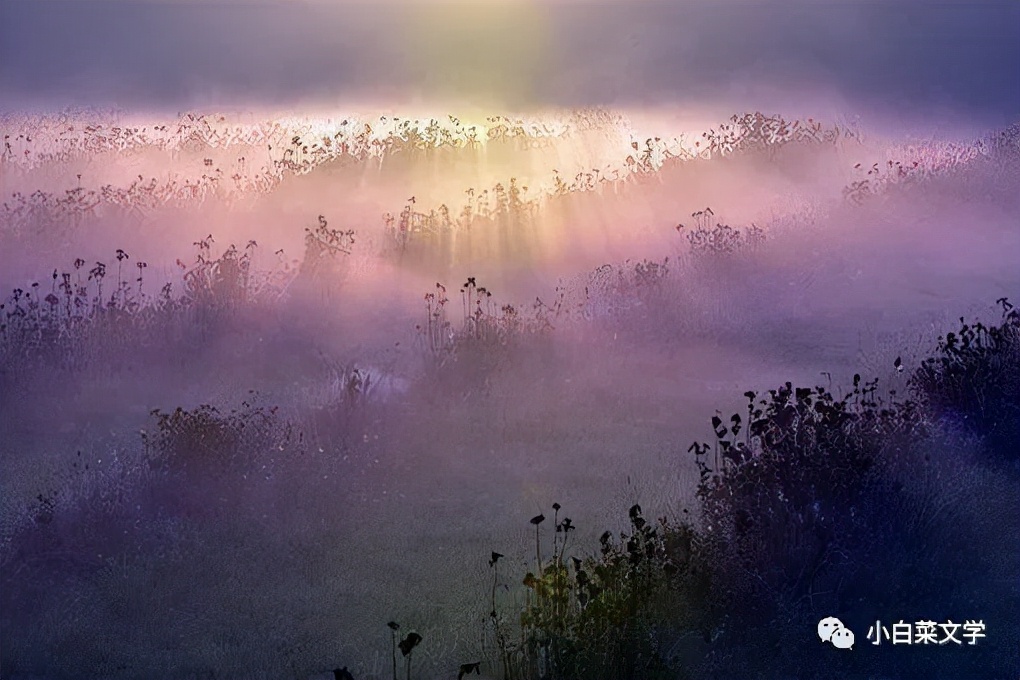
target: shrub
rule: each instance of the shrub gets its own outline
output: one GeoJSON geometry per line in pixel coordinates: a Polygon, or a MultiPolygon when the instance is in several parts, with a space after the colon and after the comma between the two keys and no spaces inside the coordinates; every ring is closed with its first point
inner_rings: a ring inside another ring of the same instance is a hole
{"type": "Polygon", "coordinates": [[[255,405],[253,393],[251,400],[242,401],[240,409],[231,409],[229,413],[223,413],[212,405],[204,404],[190,410],[179,407],[169,413],[154,408],[150,414],[155,420],[154,432],[142,431],[142,437],[151,466],[169,471],[184,472],[191,480],[231,472],[240,474],[256,469],[265,469],[265,465],[255,465],[267,450],[283,451],[292,439],[292,427],[276,418],[278,408],[255,405]]]}
{"type": "Polygon", "coordinates": [[[337,258],[341,255],[350,255],[355,241],[355,233],[352,229],[345,231],[329,227],[327,219],[323,215],[319,215],[317,225],[313,228],[305,228],[305,252],[300,271],[304,275],[314,278],[335,273],[337,258]]]}
{"type": "Polygon", "coordinates": [[[687,603],[706,599],[705,567],[698,563],[697,534],[690,525],[672,523],[662,517],[655,525],[645,520],[638,504],[629,509],[631,533],[621,533],[617,542],[610,531],[602,534],[600,554],[583,558],[566,555],[570,534],[576,527],[568,517],[559,518],[560,505],[554,504],[554,535],[552,557],[544,560],[539,532],[546,519],[542,514],[530,520],[536,531],[536,568],[523,577],[527,598],[517,626],[497,611],[496,593],[499,580],[499,553],[492,553],[493,578],[491,623],[501,657],[499,662],[505,678],[597,679],[644,678],[677,678],[682,670],[676,642],[701,623],[700,609],[687,603]]]}
{"type": "Polygon", "coordinates": [[[176,296],[174,282],[167,282],[155,296],[144,291],[146,262],[136,261],[137,278],[128,279],[130,256],[122,249],[116,250],[116,285],[106,282],[112,275],[106,263],[97,261],[90,269],[82,258],[75,259],[72,271],[53,271],[51,289],[47,294],[38,282],[26,289],[16,289],[0,306],[0,368],[25,371],[42,364],[56,365],[67,370],[81,370],[104,358],[116,364],[127,350],[176,340],[189,345],[245,308],[278,300],[294,277],[295,272],[288,264],[271,271],[256,271],[251,264],[258,244],[250,240],[242,251],[232,244],[216,257],[211,254],[214,238],[210,235],[194,243],[197,253],[191,266],[177,260],[182,278],[176,296]]]}
{"type": "Polygon", "coordinates": [[[753,223],[750,227],[740,230],[718,222],[714,227],[710,227],[711,218],[715,215],[710,206],[706,210],[693,212],[692,216],[696,221],[696,228],[688,231],[685,224],[678,224],[676,230],[687,239],[692,253],[696,255],[710,255],[729,254],[758,245],[765,240],[764,231],[753,223]]]}
{"type": "Polygon", "coordinates": [[[506,364],[525,338],[536,339],[544,336],[553,329],[563,310],[563,291],[558,290],[555,302],[549,305],[537,298],[530,308],[509,304],[499,305],[493,301],[493,292],[477,284],[476,277],[468,277],[460,290],[462,298],[462,320],[458,329],[449,319],[447,289],[443,284],[437,282],[435,291],[424,295],[426,310],[425,323],[415,326],[424,359],[429,384],[470,389],[488,381],[489,377],[506,364]]]}
{"type": "Polygon", "coordinates": [[[1002,319],[999,325],[988,327],[979,322],[968,324],[960,317],[960,330],[939,337],[935,355],[926,359],[910,378],[910,386],[935,416],[950,425],[983,438],[992,458],[1020,466],[1020,333],[1020,314],[1006,298],[1001,298],[1002,319]]]}
{"type": "MultiPolygon", "coordinates": [[[[983,616],[1006,629],[1016,626],[1016,594],[1002,585],[1016,580],[1015,552],[1001,543],[1016,528],[1016,492],[1001,474],[984,470],[969,447],[975,436],[1000,457],[1010,451],[1005,428],[1016,428],[1016,315],[1003,299],[1004,323],[995,329],[966,327],[966,340],[954,335],[940,341],[936,356],[924,361],[909,382],[914,399],[897,400],[895,392],[879,397],[877,380],[864,382],[855,374],[851,394],[838,398],[824,387],[796,388],[790,382],[762,397],[748,391],[746,416],[714,417],[715,442],[691,445],[701,476],[698,491],[702,514],[703,560],[711,564],[712,602],[708,611],[723,633],[706,662],[708,672],[739,673],[748,677],[823,677],[831,667],[828,646],[808,645],[814,621],[837,614],[855,630],[860,646],[876,612],[917,621],[948,613],[943,619],[983,616]],[[946,412],[966,415],[963,427],[946,428],[946,412]]],[[[887,657],[855,655],[842,670],[855,674],[890,673],[909,678],[937,672],[998,678],[1016,668],[1017,654],[1002,641],[989,640],[982,650],[943,661],[897,650],[887,657]]]]}
{"type": "Polygon", "coordinates": [[[889,524],[881,499],[888,489],[877,464],[883,456],[897,455],[921,429],[916,403],[908,401],[882,406],[875,395],[877,381],[862,384],[859,376],[854,377],[854,391],[840,399],[824,387],[794,388],[789,382],[760,399],[754,391],[745,394],[748,400],[746,420],[736,413],[726,423],[717,415],[711,420],[717,437],[714,445],[694,443],[689,450],[695,454],[701,478],[698,489],[708,545],[725,586],[724,596],[733,617],[768,620],[806,602],[815,607],[821,601],[835,602],[832,576],[851,566],[853,559],[865,556],[876,531],[889,524]]]}

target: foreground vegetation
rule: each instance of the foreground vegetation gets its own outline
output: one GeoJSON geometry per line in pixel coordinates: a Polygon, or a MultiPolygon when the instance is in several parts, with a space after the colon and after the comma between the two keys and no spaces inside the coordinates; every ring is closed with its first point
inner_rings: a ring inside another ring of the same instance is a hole
{"type": "MultiPolygon", "coordinates": [[[[697,507],[679,517],[648,520],[639,504],[629,509],[629,532],[604,534],[596,552],[571,540],[577,528],[558,503],[532,519],[535,558],[525,574],[508,565],[498,551],[488,556],[492,590],[478,594],[489,614],[482,626],[482,646],[459,669],[459,676],[481,672],[507,680],[720,677],[821,677],[834,671],[852,677],[920,677],[937,672],[959,677],[1008,677],[1020,662],[1007,634],[1017,624],[1017,450],[1015,443],[1020,420],[1020,313],[1004,298],[998,324],[968,323],[940,338],[933,354],[907,376],[903,395],[855,374],[850,391],[836,394],[830,387],[783,385],[762,395],[748,391],[745,412],[712,418],[713,439],[689,446],[701,473],[697,507]],[[864,633],[876,620],[981,619],[989,634],[974,647],[959,650],[870,647],[864,633]],[[815,622],[833,614],[857,633],[857,652],[850,654],[814,640],[815,622]]],[[[208,515],[208,495],[229,493],[222,481],[255,473],[273,475],[281,462],[307,451],[302,436],[273,409],[259,405],[257,395],[227,414],[212,406],[153,413],[153,427],[142,434],[151,470],[143,489],[123,487],[90,500],[86,516],[59,530],[55,499],[41,494],[32,512],[36,529],[12,537],[4,551],[6,580],[52,556],[55,539],[69,555],[98,542],[116,555],[120,526],[146,514],[164,524],[176,516],[208,515]]],[[[413,653],[426,651],[431,640],[391,620],[393,677],[414,677],[413,653]]],[[[466,344],[501,337],[481,313],[457,341],[466,344]]],[[[4,587],[7,611],[21,609],[32,592],[4,587]]],[[[361,375],[349,374],[351,411],[366,384],[361,375]]],[[[14,673],[29,659],[8,653],[4,675],[14,673]]],[[[906,370],[898,359],[890,371],[894,376],[906,370]]],[[[460,555],[458,560],[481,560],[483,556],[460,555]]],[[[353,677],[345,666],[335,677],[353,677]]]]}
{"type": "MultiPolygon", "coordinates": [[[[493,601],[492,623],[500,654],[490,665],[505,678],[607,678],[750,677],[929,677],[1010,677],[1020,662],[1007,634],[952,656],[897,647],[880,656],[867,647],[866,632],[878,619],[979,618],[990,628],[1009,630],[1017,623],[1018,469],[1017,429],[1020,420],[1020,313],[1004,298],[998,325],[968,324],[940,339],[934,354],[909,377],[909,395],[880,394],[879,381],[853,376],[853,389],[839,396],[822,386],[798,388],[788,383],[762,396],[748,391],[746,413],[713,418],[714,442],[695,442],[687,451],[696,456],[701,474],[697,513],[679,520],[646,521],[639,505],[630,509],[630,533],[603,535],[600,553],[583,559],[564,556],[572,524],[554,504],[552,556],[543,557],[537,534],[545,516],[536,516],[536,567],[522,578],[530,594],[519,618],[500,616],[493,601]],[[813,639],[816,622],[834,614],[857,633],[858,653],[847,654],[813,639]],[[520,641],[508,642],[507,625],[519,631],[520,641]]],[[[498,552],[490,561],[498,583],[498,552]]]]}

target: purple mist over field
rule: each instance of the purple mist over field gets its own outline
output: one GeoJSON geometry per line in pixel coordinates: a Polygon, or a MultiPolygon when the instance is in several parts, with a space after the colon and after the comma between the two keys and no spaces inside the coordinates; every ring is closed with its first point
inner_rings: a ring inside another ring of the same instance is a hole
{"type": "Polygon", "coordinates": [[[994,315],[993,302],[1020,289],[1017,123],[1020,119],[1020,6],[1015,3],[841,2],[430,2],[13,0],[0,5],[0,124],[6,137],[0,174],[0,287],[32,292],[39,305],[7,299],[6,322],[48,329],[4,341],[0,374],[0,567],[6,572],[3,677],[307,677],[345,663],[361,677],[389,678],[389,619],[411,623],[427,639],[415,661],[422,677],[437,677],[468,659],[489,608],[490,550],[517,567],[535,555],[531,517],[560,502],[577,524],[576,545],[590,545],[639,501],[653,517],[693,510],[697,473],[686,447],[711,435],[710,417],[742,407],[741,393],[783,383],[847,385],[856,371],[902,387],[894,357],[913,368],[959,315],[994,315]],[[838,138],[733,152],[707,148],[731,115],[755,112],[839,132],[838,138]],[[176,422],[156,416],[208,404],[249,428],[180,444],[176,422]],[[734,253],[703,252],[686,235],[720,223],[762,239],[734,253]],[[424,131],[432,117],[464,143],[447,154],[407,140],[407,126],[424,131]],[[494,134],[503,115],[558,132],[533,145],[494,134]],[[135,320],[82,327],[101,280],[103,304],[135,320]],[[479,196],[495,204],[513,177],[524,206],[485,214],[479,196]],[[246,258],[244,287],[223,285],[231,244],[246,258]],[[235,138],[230,144],[182,142],[182,126],[235,138]],[[428,236],[444,206],[452,213],[452,236],[428,236]],[[202,287],[212,307],[171,302],[202,287]],[[446,289],[445,317],[429,316],[439,294],[446,289]],[[642,288],[649,261],[662,280],[642,288]],[[463,142],[472,125],[484,142],[463,142]],[[249,143],[243,131],[271,130],[249,143]]]}

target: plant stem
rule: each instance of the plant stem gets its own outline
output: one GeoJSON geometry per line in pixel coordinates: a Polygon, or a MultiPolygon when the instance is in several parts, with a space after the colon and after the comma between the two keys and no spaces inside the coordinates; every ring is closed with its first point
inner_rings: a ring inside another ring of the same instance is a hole
{"type": "Polygon", "coordinates": [[[396,632],[391,630],[392,650],[392,672],[393,680],[397,680],[397,668],[396,645],[396,632]]]}

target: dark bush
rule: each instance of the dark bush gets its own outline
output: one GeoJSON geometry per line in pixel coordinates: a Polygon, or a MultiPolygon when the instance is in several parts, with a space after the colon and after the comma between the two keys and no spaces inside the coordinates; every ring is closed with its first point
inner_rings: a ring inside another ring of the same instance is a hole
{"type": "Polygon", "coordinates": [[[997,460],[1020,466],[1020,314],[1005,297],[997,301],[1002,309],[1002,320],[998,326],[987,327],[979,322],[967,324],[961,316],[959,331],[939,338],[935,355],[926,359],[910,378],[910,386],[934,416],[951,426],[980,437],[985,441],[987,453],[997,460]]]}
{"type": "Polygon", "coordinates": [[[1013,630],[1020,604],[1014,585],[1018,576],[1017,493],[1008,476],[982,466],[982,454],[1015,455],[1017,399],[1016,313],[1003,300],[1005,322],[999,328],[967,327],[963,337],[949,335],[910,380],[913,399],[877,396],[877,380],[863,383],[855,374],[852,393],[839,399],[824,388],[794,388],[789,382],[762,399],[748,391],[747,417],[713,418],[716,443],[691,445],[702,475],[698,490],[704,525],[703,560],[712,565],[712,606],[720,635],[706,658],[707,671],[751,677],[824,677],[837,669],[843,677],[1008,677],[1020,663],[1005,637],[983,640],[966,654],[938,655],[906,647],[874,647],[868,631],[879,621],[982,620],[988,629],[1013,630]],[[813,626],[827,616],[836,616],[856,634],[855,652],[850,655],[818,641],[813,626]]]}
{"type": "MultiPolygon", "coordinates": [[[[494,552],[490,565],[494,571],[491,621],[506,678],[545,678],[561,680],[609,680],[632,679],[663,680],[687,676],[679,650],[682,642],[706,624],[701,603],[708,601],[708,566],[699,562],[698,535],[692,526],[661,518],[654,524],[644,518],[640,506],[634,505],[629,512],[631,529],[615,538],[610,531],[602,535],[600,553],[583,559],[564,555],[569,534],[575,528],[570,519],[559,516],[556,504],[555,535],[552,559],[537,561],[536,569],[522,578],[529,597],[520,617],[520,637],[510,634],[517,624],[498,613],[495,595],[500,554],[494,552]]],[[[531,520],[537,529],[546,519],[542,514],[531,520]]]]}

